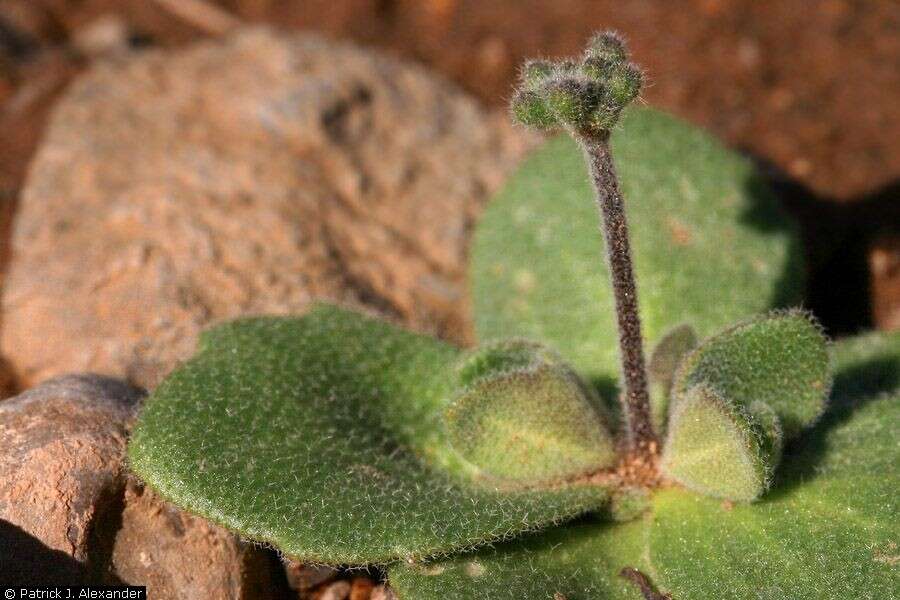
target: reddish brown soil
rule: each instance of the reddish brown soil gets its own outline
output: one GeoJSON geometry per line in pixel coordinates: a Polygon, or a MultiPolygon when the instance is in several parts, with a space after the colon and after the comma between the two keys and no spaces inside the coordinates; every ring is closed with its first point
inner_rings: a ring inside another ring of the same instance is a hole
{"type": "Polygon", "coordinates": [[[616,28],[630,39],[636,59],[648,69],[652,84],[645,94],[646,99],[712,129],[732,143],[752,149],[823,194],[846,198],[878,188],[900,171],[900,149],[892,142],[900,131],[900,109],[890,91],[900,89],[900,35],[900,8],[890,1],[861,3],[836,0],[815,3],[804,0],[764,3],[747,0],[693,0],[689,2],[622,2],[614,0],[510,0],[489,3],[478,0],[398,0],[391,2],[347,2],[267,3],[282,22],[331,31],[412,56],[436,67],[491,104],[504,103],[520,59],[537,54],[556,55],[578,52],[587,36],[596,28],[616,28]],[[310,5],[357,7],[344,13],[324,8],[313,10],[310,5]]]}

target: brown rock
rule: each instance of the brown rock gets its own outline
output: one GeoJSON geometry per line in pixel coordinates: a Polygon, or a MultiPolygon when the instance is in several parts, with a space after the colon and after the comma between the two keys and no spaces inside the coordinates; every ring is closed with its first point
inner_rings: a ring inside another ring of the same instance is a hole
{"type": "Polygon", "coordinates": [[[123,481],[121,477],[127,426],[143,393],[122,382],[94,375],[71,375],[53,380],[0,404],[0,564],[0,578],[26,583],[45,583],[50,576],[73,577],[79,580],[94,576],[103,568],[110,525],[114,525],[120,506],[123,481]]]}
{"type": "Polygon", "coordinates": [[[0,404],[0,585],[52,584],[69,585],[102,581],[147,585],[152,599],[206,598],[239,599],[271,597],[270,565],[264,553],[224,530],[175,509],[133,483],[126,485],[123,466],[127,432],[143,392],[117,380],[94,375],[72,375],[54,379],[0,404]]]}
{"type": "Polygon", "coordinates": [[[271,567],[264,553],[256,547],[238,540],[234,535],[200,518],[191,516],[166,503],[150,491],[129,480],[125,493],[125,507],[121,519],[121,527],[116,535],[112,553],[112,571],[117,579],[128,584],[147,586],[148,598],[172,600],[211,598],[226,600],[242,600],[272,597],[271,567]]]}
{"type": "Polygon", "coordinates": [[[4,316],[0,346],[25,383],[70,369],[88,369],[121,375],[148,387],[193,351],[198,331],[212,323],[246,313],[300,311],[314,296],[365,304],[418,326],[464,339],[463,260],[468,230],[477,210],[533,139],[508,128],[503,115],[488,117],[467,96],[416,67],[308,35],[280,35],[264,29],[251,29],[179,52],[149,52],[100,64],[75,82],[56,109],[30,171],[13,230],[13,259],[3,290],[4,316]]]}
{"type": "Polygon", "coordinates": [[[884,235],[873,243],[869,253],[869,262],[872,284],[873,317],[877,328],[885,330],[900,330],[900,236],[896,235],[890,236],[884,235]]]}

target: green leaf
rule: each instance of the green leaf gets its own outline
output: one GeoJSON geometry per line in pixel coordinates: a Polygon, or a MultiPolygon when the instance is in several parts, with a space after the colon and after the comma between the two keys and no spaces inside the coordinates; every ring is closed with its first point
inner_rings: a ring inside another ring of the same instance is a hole
{"type": "Polygon", "coordinates": [[[624,566],[641,565],[647,531],[643,521],[615,524],[586,519],[576,523],[454,558],[421,564],[396,564],[389,569],[389,581],[401,600],[460,600],[473,599],[508,600],[554,600],[554,594],[561,593],[567,600],[642,599],[641,595],[617,574],[624,566]]]}
{"type": "MultiPolygon", "coordinates": [[[[689,323],[704,337],[738,320],[773,307],[793,304],[804,286],[796,230],[758,179],[749,161],[730,151],[701,130],[650,109],[636,107],[626,110],[611,142],[628,211],[645,339],[654,340],[678,323],[689,323]]],[[[477,336],[481,340],[522,337],[543,341],[555,347],[583,376],[610,390],[618,376],[617,337],[613,300],[593,194],[580,148],[565,135],[552,139],[530,157],[487,208],[476,229],[472,247],[471,280],[477,336]]]]}
{"type": "Polygon", "coordinates": [[[706,495],[740,501],[751,501],[757,498],[768,488],[781,445],[781,433],[777,417],[764,403],[757,406],[763,418],[758,420],[752,412],[721,397],[713,388],[702,384],[691,387],[676,404],[671,415],[670,433],[666,442],[661,464],[663,472],[690,489],[706,495]]]}
{"type": "Polygon", "coordinates": [[[471,468],[448,446],[441,417],[457,376],[454,367],[460,353],[454,347],[339,308],[320,306],[301,318],[269,317],[246,319],[221,326],[202,336],[200,353],[169,376],[148,400],[131,439],[128,453],[132,469],[170,501],[255,540],[270,543],[289,556],[308,562],[362,564],[442,554],[531,530],[603,506],[607,494],[596,486],[511,492],[465,485],[471,468]]]}
{"type": "Polygon", "coordinates": [[[494,340],[467,352],[458,363],[457,369],[458,381],[457,386],[461,389],[471,385],[479,379],[500,374],[507,371],[529,369],[542,365],[548,365],[578,385],[584,398],[600,416],[605,426],[613,430],[617,420],[610,412],[610,407],[599,395],[594,387],[586,383],[562,358],[557,352],[543,344],[519,338],[520,339],[494,340]]]}
{"type": "Polygon", "coordinates": [[[877,334],[839,342],[833,348],[836,382],[829,411],[813,427],[786,447],[773,489],[758,503],[734,506],[674,488],[655,491],[649,512],[640,520],[622,524],[597,523],[586,520],[459,557],[417,565],[394,565],[388,575],[401,600],[551,598],[558,591],[569,600],[641,600],[636,588],[616,575],[622,566],[636,567],[647,575],[660,591],[671,593],[676,600],[744,600],[751,597],[772,600],[878,600],[900,596],[896,482],[900,473],[900,392],[900,334],[877,334]],[[850,397],[853,389],[876,395],[850,397]]]}
{"type": "Polygon", "coordinates": [[[558,483],[614,464],[616,457],[613,438],[589,401],[574,374],[551,363],[539,363],[480,378],[463,390],[445,410],[445,421],[452,446],[468,461],[478,468],[479,476],[490,482],[527,486],[558,483]]]}
{"type": "Polygon", "coordinates": [[[567,368],[559,355],[545,345],[522,339],[512,339],[495,341],[481,346],[466,353],[458,363],[457,370],[460,388],[464,388],[483,378],[499,375],[506,372],[527,369],[543,365],[551,365],[567,371],[567,375],[577,380],[577,376],[567,368]]]}
{"type": "Polygon", "coordinates": [[[673,328],[660,339],[650,357],[647,368],[647,373],[650,386],[651,414],[655,431],[660,438],[664,437],[668,416],[669,400],[676,371],[685,355],[695,348],[698,342],[695,330],[689,325],[683,324],[673,328]]]}
{"type": "Polygon", "coordinates": [[[648,489],[641,487],[625,487],[611,490],[610,502],[598,516],[613,522],[629,522],[638,518],[650,508],[650,501],[651,495],[648,489]]]}
{"type": "Polygon", "coordinates": [[[832,366],[835,376],[830,403],[839,409],[859,398],[896,391],[900,392],[900,331],[871,333],[839,340],[831,346],[832,366]]]}
{"type": "Polygon", "coordinates": [[[692,386],[699,384],[710,385],[723,399],[745,408],[756,402],[763,402],[773,409],[779,418],[786,438],[793,437],[821,415],[832,383],[826,339],[817,324],[803,312],[793,310],[755,318],[729,329],[706,340],[683,360],[676,377],[673,395],[673,403],[692,386]]]}
{"type": "Polygon", "coordinates": [[[445,409],[445,425],[451,445],[474,467],[473,477],[477,481],[483,479],[497,484],[525,486],[554,484],[613,464],[616,457],[613,438],[608,427],[612,419],[595,390],[584,382],[556,353],[542,344],[520,339],[495,341],[467,353],[457,365],[459,393],[445,409]]]}

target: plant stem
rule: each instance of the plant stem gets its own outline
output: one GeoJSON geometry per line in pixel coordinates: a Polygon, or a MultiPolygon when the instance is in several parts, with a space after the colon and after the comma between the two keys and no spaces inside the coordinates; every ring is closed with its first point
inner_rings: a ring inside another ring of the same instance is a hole
{"type": "Polygon", "coordinates": [[[657,439],[651,424],[649,398],[635,280],[633,271],[625,210],[609,146],[609,133],[600,136],[578,136],[586,155],[595,189],[597,203],[601,214],[609,268],[613,287],[619,334],[620,355],[624,385],[624,411],[628,428],[628,438],[633,452],[651,452],[657,439]]]}

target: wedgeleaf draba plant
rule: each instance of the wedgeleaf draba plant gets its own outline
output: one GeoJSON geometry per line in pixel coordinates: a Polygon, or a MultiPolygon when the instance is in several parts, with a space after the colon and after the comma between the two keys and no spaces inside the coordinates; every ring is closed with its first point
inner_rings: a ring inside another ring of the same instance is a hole
{"type": "Polygon", "coordinates": [[[873,335],[836,343],[830,354],[820,329],[806,312],[782,309],[798,300],[796,234],[743,160],[692,127],[648,109],[624,108],[639,92],[641,77],[618,37],[601,33],[578,61],[527,63],[511,111],[529,125],[567,130],[576,141],[553,138],[524,164],[481,218],[472,248],[471,280],[480,347],[467,351],[336,306],[318,305],[301,317],[258,317],[227,323],[203,334],[197,355],[169,376],[147,402],[129,445],[130,465],[146,482],[172,501],[301,561],[331,564],[382,564],[401,599],[476,598],[779,598],[884,598],[899,592],[896,519],[900,335],[873,335]],[[593,196],[597,199],[608,260],[601,258],[593,196]],[[656,341],[645,362],[642,338],[656,341]],[[582,176],[585,155],[592,178],[582,176]]]}

